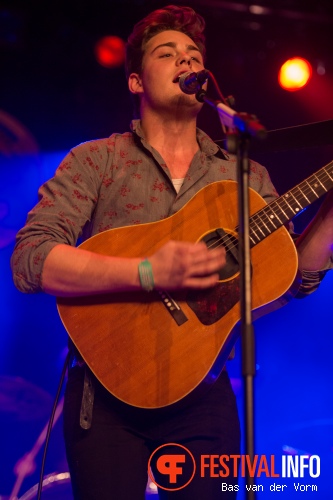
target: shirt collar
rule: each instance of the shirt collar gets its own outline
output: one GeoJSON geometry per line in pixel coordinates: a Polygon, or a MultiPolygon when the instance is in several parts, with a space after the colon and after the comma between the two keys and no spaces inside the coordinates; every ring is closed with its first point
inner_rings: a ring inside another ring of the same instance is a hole
{"type": "MultiPolygon", "coordinates": [[[[224,159],[228,160],[229,158],[226,152],[221,148],[204,132],[201,129],[197,128],[197,140],[201,151],[208,156],[212,156],[218,154],[218,153],[223,155],[224,159]]],[[[131,128],[132,132],[136,134],[139,137],[144,140],[145,139],[141,125],[141,119],[134,119],[131,123],[131,128]]]]}

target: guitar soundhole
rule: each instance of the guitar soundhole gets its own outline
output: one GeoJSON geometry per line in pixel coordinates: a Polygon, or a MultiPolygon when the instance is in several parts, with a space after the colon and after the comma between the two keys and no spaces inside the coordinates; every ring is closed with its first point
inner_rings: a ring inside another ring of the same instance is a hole
{"type": "Polygon", "coordinates": [[[237,245],[238,241],[236,237],[232,235],[227,233],[222,229],[217,229],[207,234],[200,240],[206,243],[207,248],[216,248],[222,245],[226,250],[226,265],[219,270],[219,280],[227,280],[234,276],[239,272],[238,251],[238,247],[237,245]]]}
{"type": "Polygon", "coordinates": [[[200,240],[205,242],[208,248],[214,248],[222,244],[226,249],[226,264],[219,272],[219,278],[221,281],[214,287],[207,290],[194,290],[188,292],[186,302],[196,315],[199,321],[205,325],[212,325],[224,316],[239,300],[240,295],[239,282],[239,271],[237,239],[235,236],[228,234],[222,229],[217,229],[207,234],[200,240]]]}

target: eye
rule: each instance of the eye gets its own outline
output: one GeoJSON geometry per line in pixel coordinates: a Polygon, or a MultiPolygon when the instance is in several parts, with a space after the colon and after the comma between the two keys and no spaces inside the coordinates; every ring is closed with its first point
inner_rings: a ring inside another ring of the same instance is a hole
{"type": "Polygon", "coordinates": [[[162,54],[158,57],[163,58],[170,57],[173,55],[170,53],[165,53],[167,54],[162,54]]]}
{"type": "Polygon", "coordinates": [[[199,64],[203,64],[202,63],[197,57],[193,56],[192,55],[191,59],[199,63],[199,64]]]}

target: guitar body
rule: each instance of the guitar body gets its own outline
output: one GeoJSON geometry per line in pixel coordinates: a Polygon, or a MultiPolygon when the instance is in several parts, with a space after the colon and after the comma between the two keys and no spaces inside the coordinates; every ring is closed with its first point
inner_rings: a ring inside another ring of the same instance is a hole
{"type": "MultiPolygon", "coordinates": [[[[169,292],[181,312],[181,320],[177,319],[168,308],[169,296],[162,296],[157,291],[150,292],[122,293],[74,298],[58,298],[57,303],[60,316],[67,331],[76,347],[95,375],[110,393],[126,403],[143,408],[157,408],[170,405],[198,392],[208,384],[213,382],[221,371],[239,334],[240,309],[239,304],[239,272],[237,271],[219,282],[216,287],[203,292],[169,292]]],[[[148,257],[170,239],[195,242],[214,229],[221,228],[228,234],[235,235],[237,224],[237,183],[232,181],[221,181],[209,185],[201,190],[176,214],[158,222],[109,230],[98,234],[83,243],[80,247],[96,253],[126,257],[148,257]]],[[[278,299],[286,294],[294,283],[297,272],[297,253],[288,231],[283,226],[251,249],[252,276],[252,307],[255,317],[272,308],[278,299]]],[[[267,204],[255,191],[250,189],[250,211],[252,215],[267,204]]]]}

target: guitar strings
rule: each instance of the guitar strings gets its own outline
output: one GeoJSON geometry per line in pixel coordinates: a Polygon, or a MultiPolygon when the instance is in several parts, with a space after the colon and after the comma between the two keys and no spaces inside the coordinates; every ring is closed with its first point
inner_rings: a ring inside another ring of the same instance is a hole
{"type": "MultiPolygon", "coordinates": [[[[281,221],[274,211],[272,207],[275,204],[284,214],[284,211],[281,207],[284,201],[284,207],[287,212],[291,209],[294,215],[296,215],[298,211],[293,210],[292,205],[296,203],[296,209],[298,204],[303,210],[303,208],[297,201],[295,197],[289,203],[284,199],[287,194],[291,193],[297,189],[300,190],[300,186],[299,188],[295,188],[271,204],[266,206],[250,218],[250,229],[255,235],[258,241],[253,244],[260,242],[262,238],[258,237],[253,227],[254,226],[260,230],[264,237],[266,237],[280,227],[291,218],[285,215],[284,216],[285,221],[281,221]],[[273,212],[279,220],[279,224],[276,226],[272,219],[268,216],[267,211],[273,212]],[[271,231],[263,220],[265,215],[266,221],[271,223],[273,227],[271,231]],[[267,235],[265,230],[269,230],[267,235]]],[[[235,236],[228,234],[217,240],[210,245],[206,246],[210,249],[224,245],[231,250],[237,247],[238,240],[235,236]],[[231,247],[228,243],[234,243],[231,247]]],[[[310,188],[307,192],[304,188],[301,192],[309,195],[313,195],[313,189],[310,188]]],[[[239,225],[235,229],[236,232],[239,225]]],[[[253,238],[250,237],[253,243],[253,238]]],[[[306,184],[307,188],[308,184],[306,184]]]]}
{"type": "MultiPolygon", "coordinates": [[[[314,180],[317,179],[326,192],[328,191],[321,181],[325,184],[329,180],[333,181],[333,177],[324,170],[333,166],[333,162],[331,162],[319,172],[314,174],[300,184],[283,195],[279,198],[263,208],[250,217],[250,232],[254,233],[258,240],[255,244],[261,241],[262,238],[258,238],[254,229],[253,226],[257,227],[264,236],[265,237],[272,233],[290,219],[285,212],[291,210],[294,216],[300,212],[294,210],[293,207],[296,201],[296,209],[299,205],[302,211],[307,205],[304,207],[298,202],[297,198],[296,191],[300,191],[302,195],[307,200],[315,195],[314,200],[320,198],[310,184],[310,180],[314,180]],[[275,212],[273,206],[277,206],[284,215],[282,222],[279,217],[275,212]],[[276,226],[272,219],[268,216],[267,211],[272,212],[280,223],[276,226]],[[264,215],[267,221],[274,227],[271,231],[263,219],[264,215]],[[285,198],[289,195],[293,196],[289,203],[285,198]],[[265,230],[269,230],[267,235],[265,230]],[[282,205],[284,203],[284,211],[282,205]]],[[[216,240],[211,244],[206,246],[209,249],[218,248],[221,246],[225,246],[227,250],[232,250],[238,247],[238,238],[231,234],[227,234],[216,240]]],[[[238,226],[233,230],[238,232],[238,226]]],[[[333,167],[331,172],[333,176],[333,167]]],[[[250,233],[250,239],[253,241],[250,233]]]]}

